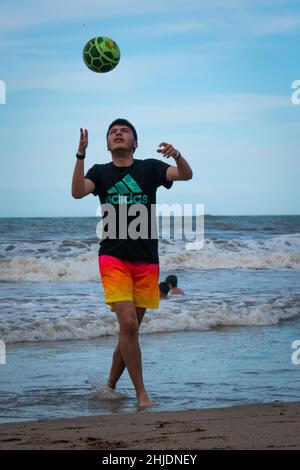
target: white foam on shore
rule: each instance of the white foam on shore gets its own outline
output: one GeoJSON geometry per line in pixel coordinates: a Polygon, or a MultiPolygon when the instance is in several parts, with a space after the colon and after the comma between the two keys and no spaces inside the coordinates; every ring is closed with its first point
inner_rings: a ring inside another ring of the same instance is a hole
{"type": "MultiPolygon", "coordinates": [[[[266,239],[251,239],[205,240],[204,248],[198,251],[183,251],[183,242],[166,243],[160,242],[160,261],[162,269],[175,270],[180,268],[191,269],[232,269],[239,268],[262,269],[300,269],[300,237],[298,233],[293,235],[276,236],[266,239]]],[[[53,281],[70,282],[99,281],[99,274],[97,250],[93,253],[88,253],[60,259],[54,259],[50,257],[17,256],[0,260],[0,282],[44,282],[53,281]]]]}
{"type": "MultiPolygon", "coordinates": [[[[250,298],[238,300],[204,300],[194,295],[184,302],[179,298],[162,301],[159,310],[148,310],[140,329],[141,334],[182,331],[202,331],[212,329],[221,326],[244,326],[273,325],[285,320],[300,316],[300,294],[295,294],[290,296],[265,299],[250,298]]],[[[105,307],[101,307],[100,313],[96,314],[88,311],[72,312],[64,317],[50,316],[45,311],[43,317],[32,316],[28,310],[26,316],[22,315],[12,319],[8,316],[1,321],[0,334],[1,338],[7,343],[12,343],[26,341],[55,341],[87,339],[108,336],[114,336],[118,334],[118,323],[115,315],[109,312],[105,307]]]]}
{"type": "Polygon", "coordinates": [[[58,260],[53,260],[50,258],[39,258],[27,257],[29,258],[16,257],[9,260],[0,260],[1,275],[0,281],[5,282],[20,282],[25,281],[33,282],[58,281],[98,281],[99,277],[98,258],[96,254],[58,260]]]}
{"type": "Polygon", "coordinates": [[[242,250],[238,252],[224,251],[215,252],[200,250],[201,251],[187,252],[160,257],[160,263],[162,268],[170,270],[175,270],[179,268],[218,269],[248,268],[255,269],[278,269],[283,268],[296,269],[300,269],[300,254],[281,252],[260,252],[249,250],[242,250]]]}

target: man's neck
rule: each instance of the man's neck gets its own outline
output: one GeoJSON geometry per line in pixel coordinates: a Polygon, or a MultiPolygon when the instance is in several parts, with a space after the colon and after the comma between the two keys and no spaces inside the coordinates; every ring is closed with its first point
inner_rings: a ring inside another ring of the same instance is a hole
{"type": "Polygon", "coordinates": [[[131,152],[117,151],[112,153],[112,160],[114,165],[120,167],[125,167],[130,166],[133,162],[133,153],[131,152]]]}

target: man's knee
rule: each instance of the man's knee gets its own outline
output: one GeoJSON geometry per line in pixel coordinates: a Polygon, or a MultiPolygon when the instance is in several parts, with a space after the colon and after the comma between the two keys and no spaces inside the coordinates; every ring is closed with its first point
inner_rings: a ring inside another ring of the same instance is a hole
{"type": "Polygon", "coordinates": [[[133,335],[137,333],[139,328],[139,325],[136,312],[134,305],[135,304],[123,304],[125,305],[120,305],[116,310],[120,327],[120,333],[131,335],[133,335]]]}
{"type": "Polygon", "coordinates": [[[137,319],[132,316],[127,316],[119,320],[120,326],[120,334],[132,335],[136,335],[138,331],[139,327],[139,325],[137,319]]]}

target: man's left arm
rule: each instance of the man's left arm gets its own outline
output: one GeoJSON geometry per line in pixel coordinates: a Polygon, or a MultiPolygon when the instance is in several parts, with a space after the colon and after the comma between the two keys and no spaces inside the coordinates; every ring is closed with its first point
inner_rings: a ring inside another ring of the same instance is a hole
{"type": "Polygon", "coordinates": [[[166,176],[167,181],[188,180],[192,179],[193,173],[191,168],[185,158],[181,155],[179,151],[172,146],[172,145],[165,142],[162,142],[157,150],[157,151],[167,158],[173,157],[176,163],[176,167],[171,166],[167,169],[166,176]]]}

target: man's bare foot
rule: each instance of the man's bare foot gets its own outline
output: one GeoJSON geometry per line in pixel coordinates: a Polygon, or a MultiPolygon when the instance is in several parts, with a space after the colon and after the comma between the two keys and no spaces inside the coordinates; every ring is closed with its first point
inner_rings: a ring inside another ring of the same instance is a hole
{"type": "Polygon", "coordinates": [[[156,406],[156,404],[150,400],[143,400],[138,403],[138,407],[139,409],[143,409],[150,408],[156,406]]]}
{"type": "Polygon", "coordinates": [[[102,400],[122,400],[126,397],[126,393],[123,391],[118,391],[114,388],[112,388],[106,385],[99,390],[97,396],[102,400]]]}
{"type": "Polygon", "coordinates": [[[140,398],[138,400],[138,405],[139,409],[151,408],[152,407],[156,406],[156,404],[152,401],[151,401],[147,395],[142,395],[144,396],[140,396],[140,398]]]}

